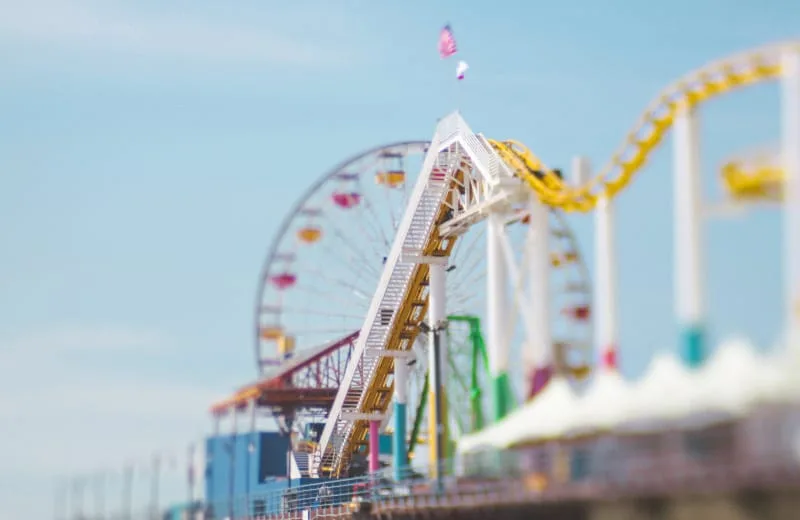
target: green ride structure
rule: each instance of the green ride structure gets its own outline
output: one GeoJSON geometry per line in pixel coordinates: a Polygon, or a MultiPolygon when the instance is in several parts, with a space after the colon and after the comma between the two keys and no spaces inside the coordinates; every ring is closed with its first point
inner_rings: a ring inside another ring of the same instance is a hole
{"type": "MultiPolygon", "coordinates": [[[[448,341],[447,352],[448,370],[447,387],[448,409],[448,423],[456,427],[461,435],[478,431],[486,425],[485,398],[484,385],[490,382],[488,354],[482,332],[480,317],[467,315],[449,315],[448,320],[448,341]],[[460,334],[458,338],[452,332],[451,324],[460,324],[466,334],[460,334]]],[[[415,412],[414,419],[409,438],[408,453],[409,458],[413,458],[415,449],[421,440],[428,402],[429,380],[429,367],[427,367],[415,412]]],[[[514,406],[516,400],[510,387],[502,389],[503,395],[498,395],[498,389],[493,389],[492,400],[504,399],[508,406],[514,406]]],[[[452,441],[448,440],[449,453],[452,453],[452,441]]]]}

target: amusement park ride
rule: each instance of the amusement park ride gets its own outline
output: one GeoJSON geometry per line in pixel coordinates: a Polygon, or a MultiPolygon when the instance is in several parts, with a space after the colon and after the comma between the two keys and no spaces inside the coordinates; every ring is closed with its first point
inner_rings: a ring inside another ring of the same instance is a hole
{"type": "MultiPolygon", "coordinates": [[[[769,80],[781,81],[783,126],[780,153],[726,164],[720,174],[731,204],[739,206],[765,202],[782,205],[785,214],[786,324],[791,346],[800,340],[800,41],[756,49],[703,67],[665,89],[647,110],[608,165],[592,176],[588,160],[576,159],[569,176],[547,166],[519,142],[488,139],[472,131],[458,112],[441,119],[431,141],[395,143],[370,150],[342,163],[312,186],[282,225],[265,262],[255,315],[255,346],[259,380],[211,408],[218,419],[245,409],[268,408],[285,432],[299,432],[294,457],[301,473],[313,477],[341,477],[350,474],[356,458],[376,453],[379,434],[388,430],[393,434],[393,465],[398,476],[421,440],[431,447],[431,469],[435,474],[455,438],[483,427],[490,402],[495,421],[506,415],[519,399],[533,399],[552,377],[582,380],[588,373],[596,350],[603,370],[617,369],[616,275],[613,242],[613,199],[627,187],[671,128],[674,141],[676,312],[683,329],[681,343],[685,363],[697,367],[705,357],[702,234],[703,204],[700,187],[700,146],[697,125],[701,103],[742,87],[769,80]],[[592,211],[596,213],[597,259],[594,288],[563,213],[592,211]],[[524,359],[523,375],[515,373],[512,357],[524,359]],[[520,376],[526,383],[517,396],[520,376]]],[[[369,471],[378,470],[378,456],[370,456],[369,471]]]]}

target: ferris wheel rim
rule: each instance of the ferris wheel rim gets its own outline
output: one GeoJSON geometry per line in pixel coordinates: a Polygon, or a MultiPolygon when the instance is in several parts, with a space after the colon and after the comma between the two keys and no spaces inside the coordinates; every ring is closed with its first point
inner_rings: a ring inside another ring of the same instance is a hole
{"type": "Polygon", "coordinates": [[[566,214],[558,208],[551,207],[551,213],[558,222],[562,229],[566,231],[565,239],[567,240],[572,248],[577,254],[577,259],[576,264],[586,285],[585,288],[591,304],[593,304],[594,286],[591,276],[591,272],[587,263],[578,239],[572,227],[567,221],[566,214]]]}
{"type": "Polygon", "coordinates": [[[405,146],[409,147],[420,146],[425,154],[432,141],[428,140],[403,140],[379,145],[356,153],[339,162],[332,168],[319,177],[305,190],[301,194],[295,203],[285,215],[274,234],[259,273],[254,309],[254,352],[257,371],[260,378],[263,371],[263,358],[261,354],[260,319],[263,298],[267,285],[265,281],[269,272],[269,268],[274,262],[282,239],[306,202],[313,195],[328,182],[348,166],[370,156],[378,153],[386,149],[405,146]]]}

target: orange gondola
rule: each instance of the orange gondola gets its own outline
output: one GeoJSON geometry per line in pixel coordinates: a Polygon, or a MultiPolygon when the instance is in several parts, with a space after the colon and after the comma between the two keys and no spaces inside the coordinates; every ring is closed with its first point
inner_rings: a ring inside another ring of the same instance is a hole
{"type": "Polygon", "coordinates": [[[297,231],[297,236],[299,240],[303,242],[308,244],[312,244],[318,241],[322,236],[322,231],[320,228],[312,226],[304,227],[297,231]]]}
{"type": "Polygon", "coordinates": [[[377,184],[385,185],[391,188],[396,188],[401,186],[405,183],[406,177],[406,173],[401,170],[390,170],[390,171],[377,172],[375,179],[377,184]]]}
{"type": "Polygon", "coordinates": [[[283,331],[281,327],[277,326],[267,326],[261,328],[260,333],[261,338],[265,340],[277,340],[283,336],[283,331]]]}

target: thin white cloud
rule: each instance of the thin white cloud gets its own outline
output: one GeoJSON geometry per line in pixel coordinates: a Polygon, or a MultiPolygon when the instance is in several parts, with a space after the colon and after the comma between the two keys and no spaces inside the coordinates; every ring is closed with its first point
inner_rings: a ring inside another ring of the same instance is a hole
{"type": "Polygon", "coordinates": [[[209,62],[258,62],[287,65],[324,65],[337,64],[350,59],[348,52],[333,41],[322,41],[319,34],[302,30],[302,19],[286,20],[272,19],[268,27],[243,21],[235,23],[204,19],[199,16],[155,13],[151,14],[132,9],[123,10],[109,2],[67,2],[47,0],[27,0],[20,2],[7,0],[0,3],[0,41],[24,41],[47,44],[62,49],[71,47],[87,50],[209,62]],[[290,34],[288,29],[294,29],[295,34],[290,34]]]}

